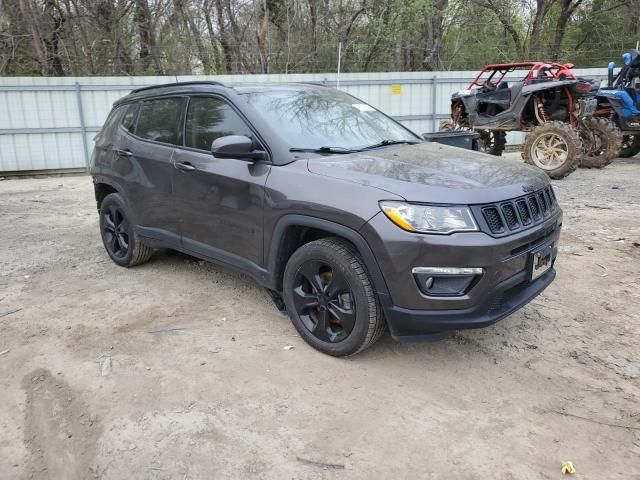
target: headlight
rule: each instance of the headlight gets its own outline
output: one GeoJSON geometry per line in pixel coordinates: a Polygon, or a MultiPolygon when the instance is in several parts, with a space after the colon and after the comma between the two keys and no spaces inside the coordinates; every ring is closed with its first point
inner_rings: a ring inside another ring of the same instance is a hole
{"type": "Polygon", "coordinates": [[[464,206],[432,206],[390,201],[379,202],[381,209],[390,220],[402,229],[412,232],[444,234],[463,231],[477,231],[478,228],[468,207],[464,206]]]}

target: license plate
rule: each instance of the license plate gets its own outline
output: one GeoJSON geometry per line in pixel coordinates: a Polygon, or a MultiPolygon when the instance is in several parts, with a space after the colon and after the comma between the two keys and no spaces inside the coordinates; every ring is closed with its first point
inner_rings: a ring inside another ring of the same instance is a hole
{"type": "Polygon", "coordinates": [[[553,256],[553,244],[550,244],[536,251],[531,253],[531,280],[535,280],[546,272],[551,268],[553,256]]]}

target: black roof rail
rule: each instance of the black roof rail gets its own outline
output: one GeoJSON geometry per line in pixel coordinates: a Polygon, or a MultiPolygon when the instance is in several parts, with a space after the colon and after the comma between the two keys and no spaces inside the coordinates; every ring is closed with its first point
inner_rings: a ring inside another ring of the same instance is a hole
{"type": "Polygon", "coordinates": [[[185,82],[178,82],[166,84],[155,85],[143,87],[136,89],[132,90],[131,93],[136,93],[153,89],[171,87],[181,86],[198,85],[207,85],[226,86],[224,83],[216,81],[187,81],[185,82]]]}

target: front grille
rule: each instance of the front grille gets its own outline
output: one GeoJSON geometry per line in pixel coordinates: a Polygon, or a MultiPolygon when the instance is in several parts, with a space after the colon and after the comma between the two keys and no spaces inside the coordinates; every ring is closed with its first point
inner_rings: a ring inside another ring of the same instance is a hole
{"type": "Polygon", "coordinates": [[[519,215],[523,225],[527,225],[531,224],[532,219],[528,208],[525,200],[518,200],[516,203],[518,210],[519,215]]]}
{"type": "Polygon", "coordinates": [[[537,200],[535,197],[530,197],[528,200],[529,207],[532,215],[533,219],[537,221],[540,217],[540,212],[537,200]]]}
{"type": "Polygon", "coordinates": [[[504,234],[507,232],[513,232],[529,228],[543,221],[551,216],[559,207],[551,186],[530,194],[507,201],[495,204],[483,205],[477,207],[483,218],[486,223],[486,227],[491,234],[498,235],[504,234]]]}
{"type": "Polygon", "coordinates": [[[483,213],[489,227],[492,232],[497,233],[502,233],[504,230],[503,223],[497,208],[495,207],[489,207],[484,209],[483,208],[483,213]]]}
{"type": "Polygon", "coordinates": [[[513,204],[509,203],[510,204],[502,204],[502,210],[507,226],[512,230],[516,230],[519,226],[519,222],[513,204]]]}

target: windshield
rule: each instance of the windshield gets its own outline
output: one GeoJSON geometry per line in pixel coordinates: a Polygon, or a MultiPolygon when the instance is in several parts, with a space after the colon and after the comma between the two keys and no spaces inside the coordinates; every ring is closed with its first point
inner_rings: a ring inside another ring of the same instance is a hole
{"type": "Polygon", "coordinates": [[[253,92],[246,94],[247,100],[255,109],[283,138],[292,148],[305,149],[318,149],[325,147],[340,149],[360,149],[386,141],[393,142],[419,142],[420,138],[374,108],[339,90],[322,89],[320,90],[274,90],[253,92]]]}

